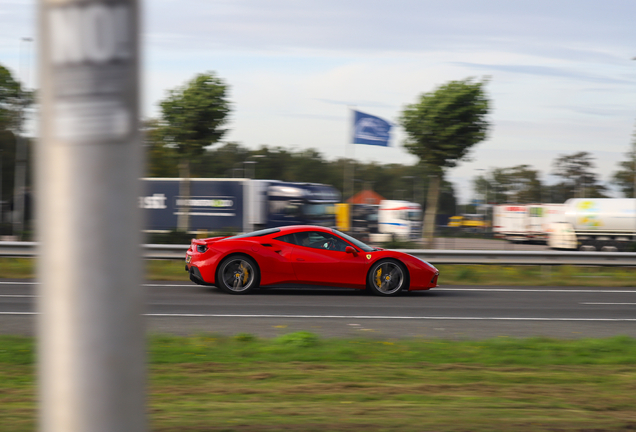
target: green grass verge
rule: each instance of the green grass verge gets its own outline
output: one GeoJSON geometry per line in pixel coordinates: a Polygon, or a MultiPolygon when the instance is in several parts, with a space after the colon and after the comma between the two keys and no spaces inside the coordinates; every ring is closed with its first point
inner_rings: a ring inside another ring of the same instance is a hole
{"type": "MultiPolygon", "coordinates": [[[[439,265],[440,274],[439,285],[488,285],[539,286],[578,286],[631,287],[636,286],[636,267],[602,267],[568,266],[507,266],[485,265],[439,265]]],[[[147,260],[146,265],[146,278],[150,280],[189,281],[188,276],[184,269],[184,263],[179,260],[147,260]]],[[[35,278],[34,260],[19,258],[0,258],[0,278],[35,278]]]]}
{"type": "Polygon", "coordinates": [[[636,287],[636,267],[564,266],[506,266],[484,265],[439,265],[440,274],[439,281],[441,285],[484,285],[543,286],[591,286],[614,287],[636,287]]]}
{"type": "MultiPolygon", "coordinates": [[[[149,339],[149,420],[153,431],[382,431],[494,431],[626,431],[636,429],[636,364],[636,339],[623,337],[561,341],[543,338],[521,339],[499,338],[480,341],[334,339],[321,339],[311,333],[297,332],[270,339],[260,339],[248,334],[225,337],[204,334],[192,337],[154,336],[149,339]]],[[[32,338],[0,337],[0,416],[3,430],[28,431],[35,429],[34,347],[32,338]]]]}

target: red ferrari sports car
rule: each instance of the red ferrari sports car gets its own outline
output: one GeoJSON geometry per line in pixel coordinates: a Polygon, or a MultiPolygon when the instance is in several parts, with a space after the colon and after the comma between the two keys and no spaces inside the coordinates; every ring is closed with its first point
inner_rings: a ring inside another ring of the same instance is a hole
{"type": "Polygon", "coordinates": [[[317,226],[288,226],[262,230],[229,237],[219,237],[203,239],[193,239],[186,253],[186,268],[193,282],[204,285],[214,285],[229,293],[236,294],[245,294],[260,286],[287,284],[301,284],[368,289],[375,294],[383,296],[392,296],[408,290],[426,290],[437,286],[438,270],[427,262],[405,253],[372,247],[336,230],[317,226]]]}

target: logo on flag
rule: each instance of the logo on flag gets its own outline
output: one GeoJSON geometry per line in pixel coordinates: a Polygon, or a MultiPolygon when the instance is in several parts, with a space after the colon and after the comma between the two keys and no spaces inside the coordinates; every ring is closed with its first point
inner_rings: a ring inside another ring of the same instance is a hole
{"type": "Polygon", "coordinates": [[[384,146],[389,146],[390,132],[392,125],[384,119],[364,113],[358,111],[354,111],[354,123],[353,144],[360,144],[384,146]]]}

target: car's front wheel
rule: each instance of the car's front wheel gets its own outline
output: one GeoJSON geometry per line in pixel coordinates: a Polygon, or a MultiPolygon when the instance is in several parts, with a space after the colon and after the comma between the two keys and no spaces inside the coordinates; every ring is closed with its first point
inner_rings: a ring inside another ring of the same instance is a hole
{"type": "Polygon", "coordinates": [[[241,255],[235,255],[229,257],[222,261],[218,268],[217,275],[217,286],[226,292],[233,294],[245,294],[258,287],[259,279],[260,274],[257,265],[252,259],[247,256],[241,255]]]}
{"type": "Polygon", "coordinates": [[[393,296],[398,295],[404,289],[408,289],[408,276],[405,268],[403,264],[394,260],[380,260],[372,266],[368,276],[367,284],[372,293],[381,296],[393,296]]]}

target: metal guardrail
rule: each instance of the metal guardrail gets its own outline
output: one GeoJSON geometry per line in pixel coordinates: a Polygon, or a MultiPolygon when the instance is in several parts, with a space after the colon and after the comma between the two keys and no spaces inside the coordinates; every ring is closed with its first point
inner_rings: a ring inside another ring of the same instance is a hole
{"type": "MultiPolygon", "coordinates": [[[[148,259],[184,259],[186,250],[189,248],[189,245],[162,245],[148,244],[142,246],[144,257],[148,259]]],[[[6,242],[0,242],[0,256],[5,257],[36,257],[38,254],[38,242],[6,242]]]]}
{"type": "Polygon", "coordinates": [[[191,245],[165,245],[147,244],[143,246],[144,254],[144,258],[149,259],[180,259],[185,260],[185,253],[190,246],[191,245]]]}
{"type": "Polygon", "coordinates": [[[636,253],[630,252],[592,252],[570,251],[535,251],[475,250],[404,250],[399,251],[416,256],[433,264],[467,264],[500,265],[579,265],[602,266],[636,266],[636,253]]]}
{"type": "MultiPolygon", "coordinates": [[[[469,264],[492,265],[579,265],[602,266],[636,266],[636,253],[630,252],[591,252],[569,251],[522,251],[492,250],[424,250],[402,249],[398,251],[410,254],[434,264],[469,264]]],[[[147,244],[142,246],[144,257],[148,259],[184,259],[185,252],[190,245],[165,245],[147,244]]],[[[35,257],[37,253],[37,242],[0,242],[0,256],[7,257],[35,257]]]]}
{"type": "Polygon", "coordinates": [[[5,257],[33,257],[37,255],[37,249],[38,243],[34,242],[3,241],[0,244],[0,256],[5,257]]]}

